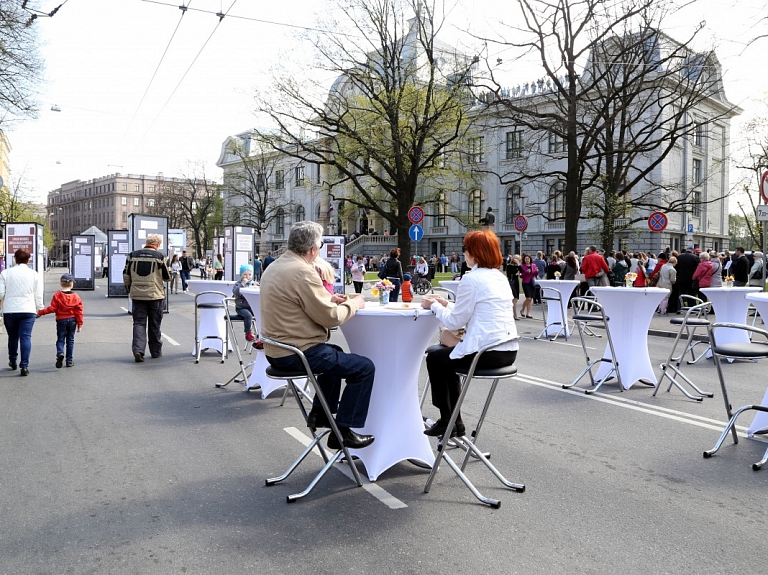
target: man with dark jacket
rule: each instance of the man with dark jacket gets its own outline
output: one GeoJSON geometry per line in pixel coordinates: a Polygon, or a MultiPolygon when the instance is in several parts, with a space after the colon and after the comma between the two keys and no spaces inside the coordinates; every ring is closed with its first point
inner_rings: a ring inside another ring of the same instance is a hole
{"type": "Polygon", "coordinates": [[[734,279],[734,286],[739,287],[746,286],[749,280],[749,273],[751,265],[748,258],[746,257],[744,247],[737,247],[734,254],[734,261],[729,271],[734,279]]]}
{"type": "Polygon", "coordinates": [[[187,282],[191,279],[191,271],[194,267],[194,259],[188,255],[186,250],[184,250],[180,259],[181,266],[182,266],[180,275],[181,275],[182,284],[183,292],[188,292],[188,286],[187,282]]]}
{"type": "Polygon", "coordinates": [[[687,295],[696,296],[692,287],[693,280],[693,276],[699,263],[699,258],[690,251],[690,249],[686,249],[684,252],[680,253],[677,259],[678,261],[676,267],[677,277],[676,281],[680,295],[687,295]]]}
{"type": "Polygon", "coordinates": [[[127,259],[123,274],[123,280],[132,302],[133,329],[132,350],[136,362],[143,362],[146,348],[148,342],[151,358],[158,358],[162,356],[161,324],[163,317],[163,302],[165,298],[165,282],[170,281],[170,275],[167,259],[158,249],[162,242],[162,237],[157,234],[150,234],[147,238],[144,248],[131,252],[127,259]]]}

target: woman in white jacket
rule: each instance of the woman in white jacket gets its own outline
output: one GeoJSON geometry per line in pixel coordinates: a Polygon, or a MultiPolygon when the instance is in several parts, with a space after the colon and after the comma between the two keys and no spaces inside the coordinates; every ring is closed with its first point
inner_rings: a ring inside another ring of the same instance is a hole
{"type": "Polygon", "coordinates": [[[43,282],[38,273],[28,266],[30,255],[29,250],[19,249],[13,254],[16,265],[3,271],[0,275],[0,299],[3,309],[3,321],[8,334],[9,367],[13,370],[20,366],[20,375],[26,377],[29,373],[29,360],[31,349],[31,337],[32,331],[38,311],[44,308],[43,295],[43,282]],[[19,347],[21,356],[18,365],[19,347]]]}
{"type": "MultiPolygon", "coordinates": [[[[439,437],[444,434],[460,392],[460,383],[456,368],[469,368],[477,351],[486,345],[518,336],[511,305],[512,291],[505,275],[498,269],[503,261],[498,237],[489,229],[470,232],[465,236],[463,250],[467,264],[472,270],[464,275],[459,285],[455,304],[437,296],[425,296],[421,306],[435,313],[443,326],[451,330],[466,328],[462,341],[452,347],[446,346],[427,355],[426,363],[431,384],[432,404],[440,410],[440,419],[423,433],[429,436],[439,437]]],[[[489,369],[511,365],[515,360],[519,345],[516,340],[483,355],[477,367],[483,369],[489,369]]],[[[459,414],[453,435],[463,436],[466,429],[459,414]]]]}

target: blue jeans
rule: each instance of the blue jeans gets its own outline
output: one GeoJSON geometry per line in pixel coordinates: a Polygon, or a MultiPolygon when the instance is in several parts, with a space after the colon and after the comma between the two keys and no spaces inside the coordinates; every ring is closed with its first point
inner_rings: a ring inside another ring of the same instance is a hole
{"type": "Polygon", "coordinates": [[[252,312],[250,308],[237,308],[236,311],[239,316],[243,318],[244,328],[244,333],[249,333],[252,328],[253,316],[252,312]]]}
{"type": "MultiPolygon", "coordinates": [[[[340,347],[332,344],[319,344],[303,351],[313,372],[322,373],[317,377],[319,385],[332,413],[337,413],[335,418],[338,425],[342,427],[360,428],[364,426],[366,420],[374,378],[375,366],[370,359],[354,354],[344,353],[340,347]],[[346,378],[346,386],[340,400],[341,378],[346,378]]],[[[277,358],[267,357],[271,365],[282,370],[303,370],[303,365],[299,357],[294,354],[286,357],[277,358]]],[[[322,408],[317,396],[313,403],[313,410],[321,412],[322,408]]]]}
{"type": "Polygon", "coordinates": [[[397,302],[399,297],[401,285],[401,279],[394,277],[387,277],[393,283],[394,287],[389,294],[389,302],[397,302]]]}
{"type": "Polygon", "coordinates": [[[57,334],[57,340],[56,344],[57,356],[65,355],[65,343],[66,345],[66,363],[73,363],[74,339],[77,326],[75,318],[65,318],[67,319],[57,320],[56,324],[57,334]]]}
{"type": "Polygon", "coordinates": [[[19,367],[28,367],[31,348],[31,335],[37,314],[31,313],[4,313],[4,322],[8,335],[8,347],[9,361],[16,364],[20,346],[21,360],[19,363],[19,367]]]}
{"type": "Polygon", "coordinates": [[[184,291],[186,291],[188,286],[187,287],[187,283],[191,278],[191,274],[190,270],[186,270],[182,269],[180,272],[182,283],[182,287],[184,291]]]}

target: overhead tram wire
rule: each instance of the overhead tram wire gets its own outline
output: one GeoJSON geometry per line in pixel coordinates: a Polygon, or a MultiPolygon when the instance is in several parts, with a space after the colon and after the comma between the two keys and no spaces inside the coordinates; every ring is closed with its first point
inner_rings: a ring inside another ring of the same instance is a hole
{"type": "Polygon", "coordinates": [[[186,6],[178,6],[182,10],[182,14],[163,53],[139,103],[136,108],[126,129],[118,145],[118,150],[120,149],[148,93],[167,54],[173,40],[180,27],[183,18],[192,2],[192,0],[190,0],[186,6]]]}
{"type": "Polygon", "coordinates": [[[163,112],[168,104],[171,100],[193,66],[217,30],[221,23],[235,5],[238,0],[233,0],[233,1],[226,13],[218,13],[219,20],[209,36],[198,52],[162,107],[141,139],[142,141],[152,129],[157,120],[163,112]]]}

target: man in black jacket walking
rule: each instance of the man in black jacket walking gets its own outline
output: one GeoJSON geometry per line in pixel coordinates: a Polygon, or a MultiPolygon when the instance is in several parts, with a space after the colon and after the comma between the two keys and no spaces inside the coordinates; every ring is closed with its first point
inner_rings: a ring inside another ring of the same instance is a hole
{"type": "Polygon", "coordinates": [[[180,259],[180,262],[182,267],[181,272],[181,276],[183,292],[188,292],[188,282],[191,278],[191,271],[194,267],[194,261],[192,257],[188,255],[186,250],[184,250],[180,259]]]}

